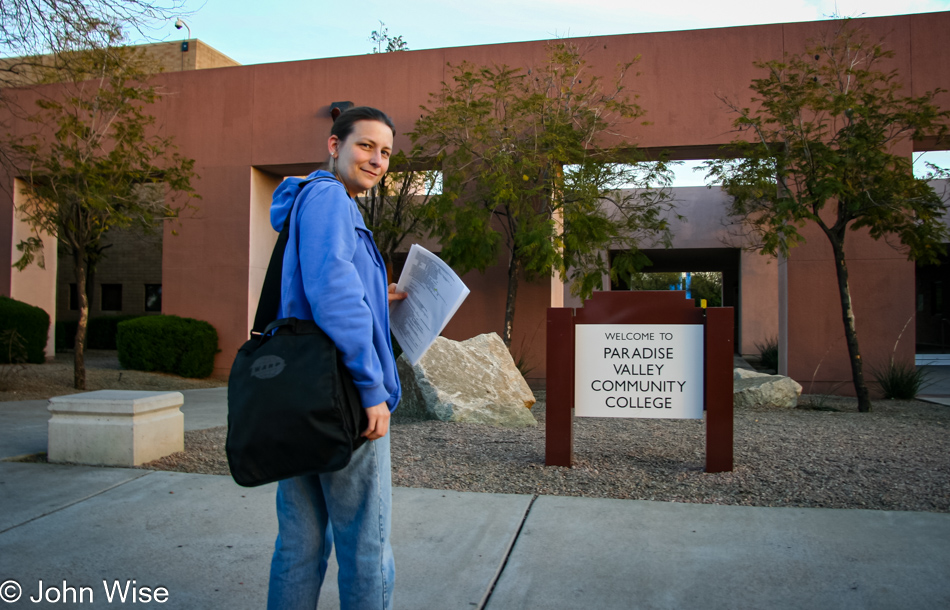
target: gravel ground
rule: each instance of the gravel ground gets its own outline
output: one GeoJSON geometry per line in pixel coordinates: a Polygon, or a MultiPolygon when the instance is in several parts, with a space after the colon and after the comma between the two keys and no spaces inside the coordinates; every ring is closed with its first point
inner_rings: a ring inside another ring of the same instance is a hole
{"type": "MultiPolygon", "coordinates": [[[[420,421],[394,421],[392,428],[393,479],[396,486],[483,492],[558,495],[758,506],[815,507],[950,512],[950,459],[947,455],[950,408],[918,401],[875,401],[872,413],[857,413],[854,399],[805,397],[801,408],[788,411],[744,410],[735,412],[735,468],[732,473],[704,474],[705,428],[701,420],[577,419],[575,425],[575,467],[544,467],[544,394],[539,392],[539,401],[532,410],[540,424],[535,428],[514,430],[481,425],[420,421]]],[[[225,427],[186,433],[186,451],[143,466],[154,469],[229,474],[224,453],[225,427]]]]}
{"type": "MultiPolygon", "coordinates": [[[[87,391],[106,389],[159,391],[221,387],[226,386],[227,381],[214,379],[187,379],[173,375],[120,369],[115,351],[105,350],[87,350],[85,358],[87,372],[87,391]]],[[[0,365],[0,402],[45,399],[52,397],[73,394],[78,392],[73,385],[73,352],[56,354],[54,361],[43,364],[29,364],[16,366],[0,365]]]]}
{"type": "MultiPolygon", "coordinates": [[[[538,494],[761,506],[815,507],[950,512],[950,407],[915,401],[875,401],[872,413],[857,413],[854,399],[803,396],[801,408],[790,410],[736,410],[734,421],[735,470],[729,473],[704,474],[705,426],[700,420],[576,419],[574,433],[575,467],[544,467],[544,393],[538,392],[539,402],[532,409],[540,425],[516,430],[480,425],[394,419],[392,427],[393,479],[396,486],[501,493],[538,494]]],[[[219,379],[192,380],[164,374],[119,370],[114,352],[90,352],[87,358],[89,389],[181,390],[227,385],[219,379]]],[[[225,427],[185,432],[185,450],[143,466],[151,469],[229,475],[224,449],[225,427]]],[[[72,354],[59,354],[54,364],[28,365],[9,377],[10,387],[0,393],[0,401],[36,399],[72,393],[72,354]]]]}

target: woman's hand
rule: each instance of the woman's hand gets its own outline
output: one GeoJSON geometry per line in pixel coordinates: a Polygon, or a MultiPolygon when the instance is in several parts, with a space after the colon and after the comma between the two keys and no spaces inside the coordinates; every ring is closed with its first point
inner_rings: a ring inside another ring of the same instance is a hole
{"type": "Polygon", "coordinates": [[[365,409],[368,420],[368,427],[361,435],[371,441],[381,438],[387,434],[391,415],[387,404],[384,402],[378,405],[365,409]]]}
{"type": "Polygon", "coordinates": [[[388,288],[388,302],[392,303],[391,302],[399,300],[404,300],[409,294],[405,292],[396,292],[397,284],[391,283],[388,288]]]}

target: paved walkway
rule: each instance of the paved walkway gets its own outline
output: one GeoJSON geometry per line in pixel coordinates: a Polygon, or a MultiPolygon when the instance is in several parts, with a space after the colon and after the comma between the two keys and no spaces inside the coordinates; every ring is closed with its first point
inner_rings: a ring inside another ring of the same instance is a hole
{"type": "MultiPolygon", "coordinates": [[[[739,507],[598,499],[471,493],[399,488],[394,491],[394,548],[397,560],[396,608],[416,610],[519,609],[779,609],[950,608],[950,514],[846,510],[739,507]]],[[[141,595],[167,589],[167,601],[158,607],[187,609],[264,608],[269,558],[276,530],[272,485],[253,489],[238,488],[228,477],[125,469],[0,462],[0,604],[1,608],[122,607],[132,603],[132,586],[139,593],[134,608],[145,601],[141,595]],[[129,585],[125,604],[112,587],[129,585]],[[19,588],[22,595],[17,603],[3,602],[19,588]],[[41,583],[46,592],[44,600],[34,604],[41,583]]],[[[46,401],[0,403],[0,458],[46,450],[46,401]]],[[[226,411],[224,389],[187,391],[184,409],[187,430],[222,425],[226,411]]],[[[335,569],[331,568],[320,609],[337,609],[335,569]]]]}
{"type": "Polygon", "coordinates": [[[950,365],[946,364],[947,360],[943,360],[943,365],[934,365],[918,366],[918,369],[923,370],[924,380],[924,385],[918,399],[943,405],[950,406],[950,365]]]}

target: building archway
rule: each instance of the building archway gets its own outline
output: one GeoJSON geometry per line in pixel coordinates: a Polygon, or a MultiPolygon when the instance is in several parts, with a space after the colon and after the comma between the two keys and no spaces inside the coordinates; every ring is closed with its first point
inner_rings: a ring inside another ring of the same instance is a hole
{"type": "MultiPolygon", "coordinates": [[[[736,351],[740,352],[741,293],[740,289],[741,269],[741,250],[737,248],[677,248],[673,249],[646,249],[642,251],[653,264],[643,269],[644,273],[693,272],[718,272],[722,274],[722,307],[734,307],[735,322],[734,326],[736,351]]],[[[627,290],[625,285],[617,283],[611,285],[611,290],[627,290]]]]}

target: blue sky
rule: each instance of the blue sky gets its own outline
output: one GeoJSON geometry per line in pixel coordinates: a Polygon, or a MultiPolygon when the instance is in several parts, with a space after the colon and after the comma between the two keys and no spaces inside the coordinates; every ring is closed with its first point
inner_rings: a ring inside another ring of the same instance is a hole
{"type": "MultiPolygon", "coordinates": [[[[465,2],[446,0],[363,1],[356,3],[303,0],[186,0],[190,15],[183,15],[192,35],[243,64],[264,63],[363,54],[371,51],[370,34],[383,20],[392,35],[402,35],[412,50],[582,36],[694,29],[800,21],[820,20],[834,13],[844,16],[877,16],[950,10],[950,0],[784,0],[778,3],[759,0],[665,0],[480,0],[465,2]]],[[[184,40],[188,30],[175,30],[172,20],[149,35],[157,39],[184,40]]]]}
{"type": "MultiPolygon", "coordinates": [[[[357,4],[322,0],[277,0],[267,3],[256,0],[187,0],[184,18],[192,35],[244,65],[354,55],[372,52],[371,33],[384,21],[391,35],[402,35],[411,50],[573,37],[681,30],[819,20],[834,14],[852,17],[868,17],[950,10],[950,0],[784,0],[778,3],[759,0],[649,0],[479,0],[467,2],[448,0],[361,1],[357,4]]],[[[184,40],[188,35],[187,29],[175,30],[174,19],[147,34],[153,40],[184,40]]],[[[700,176],[691,176],[686,162],[676,183],[682,186],[703,184],[700,176]]],[[[950,168],[950,154],[944,153],[929,160],[950,168]]]]}

